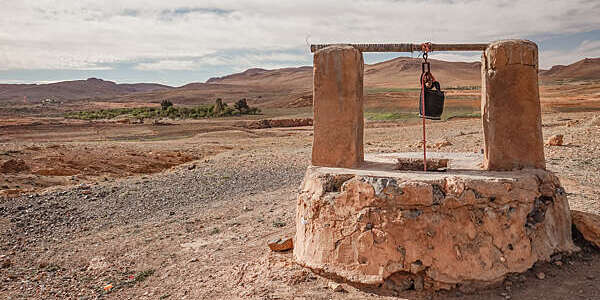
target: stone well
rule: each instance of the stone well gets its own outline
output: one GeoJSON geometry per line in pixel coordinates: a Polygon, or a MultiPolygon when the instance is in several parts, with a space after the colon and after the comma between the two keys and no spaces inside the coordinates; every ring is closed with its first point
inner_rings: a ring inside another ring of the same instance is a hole
{"type": "MultiPolygon", "coordinates": [[[[355,284],[380,286],[395,291],[410,289],[448,289],[460,284],[487,285],[500,281],[509,273],[526,271],[537,261],[549,259],[552,254],[559,252],[570,252],[576,249],[572,241],[569,208],[565,193],[558,180],[551,172],[539,169],[530,169],[508,172],[494,172],[472,169],[449,169],[445,172],[420,172],[395,170],[394,154],[368,156],[364,168],[352,169],[313,166],[308,168],[297,203],[297,227],[294,255],[297,262],[319,273],[341,278],[355,284]]],[[[448,155],[457,166],[476,166],[475,158],[468,155],[458,158],[448,155]]]]}
{"type": "Polygon", "coordinates": [[[538,68],[538,52],[535,43],[522,40],[506,40],[488,44],[482,56],[482,123],[484,135],[484,152],[482,156],[474,154],[429,153],[428,157],[444,163],[444,172],[423,172],[398,169],[418,165],[422,153],[380,154],[365,155],[363,149],[363,54],[353,46],[335,45],[316,51],[314,58],[314,138],[311,165],[307,170],[298,198],[294,255],[297,262],[319,273],[359,285],[374,286],[393,291],[412,289],[447,289],[460,285],[484,286],[503,280],[507,274],[527,271],[537,261],[548,260],[554,253],[576,251],[571,235],[571,219],[566,195],[557,177],[545,168],[537,76],[538,68]]]}

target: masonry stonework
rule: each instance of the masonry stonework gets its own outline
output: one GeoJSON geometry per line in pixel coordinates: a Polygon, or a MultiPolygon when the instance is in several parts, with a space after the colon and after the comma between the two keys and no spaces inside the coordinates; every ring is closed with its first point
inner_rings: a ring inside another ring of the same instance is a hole
{"type": "Polygon", "coordinates": [[[557,177],[547,170],[533,169],[510,172],[488,172],[484,171],[446,174],[417,174],[409,172],[358,170],[350,170],[337,168],[309,167],[298,198],[294,255],[297,262],[319,273],[340,277],[357,284],[379,286],[385,289],[399,292],[409,289],[449,289],[461,285],[485,286],[502,281],[508,274],[526,271],[538,261],[547,261],[555,253],[576,251],[571,235],[571,219],[566,195],[557,177]]]}
{"type": "Polygon", "coordinates": [[[312,152],[312,165],[350,168],[360,165],[364,161],[363,142],[363,80],[364,66],[362,53],[351,46],[343,46],[331,46],[316,52],[314,56],[314,75],[313,95],[314,117],[314,138],[312,152]]]}
{"type": "Polygon", "coordinates": [[[509,170],[527,168],[536,168],[545,169],[545,164],[541,123],[541,113],[538,83],[538,52],[537,45],[531,41],[521,40],[507,40],[491,43],[485,51],[482,57],[482,94],[481,105],[484,136],[484,170],[509,170]]]}

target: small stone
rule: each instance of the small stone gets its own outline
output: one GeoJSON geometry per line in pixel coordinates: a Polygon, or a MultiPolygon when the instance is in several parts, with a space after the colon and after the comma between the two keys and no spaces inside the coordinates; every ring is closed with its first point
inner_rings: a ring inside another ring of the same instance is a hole
{"type": "Polygon", "coordinates": [[[342,285],[343,284],[341,284],[334,282],[329,282],[328,287],[335,292],[344,292],[346,291],[342,285]]]}
{"type": "Polygon", "coordinates": [[[416,274],[424,270],[425,268],[426,267],[422,265],[424,264],[419,260],[416,261],[410,264],[410,272],[414,274],[416,274]]]}
{"type": "Polygon", "coordinates": [[[0,264],[2,268],[7,268],[11,266],[12,264],[11,260],[9,259],[5,259],[0,263],[2,264],[0,264]]]}
{"type": "Polygon", "coordinates": [[[196,165],[194,164],[192,164],[187,167],[188,170],[192,170],[196,168],[196,165]]]}
{"type": "Polygon", "coordinates": [[[540,280],[544,280],[546,277],[545,273],[541,272],[537,272],[539,273],[536,273],[536,278],[538,278],[540,280]]]}
{"type": "Polygon", "coordinates": [[[287,251],[291,249],[293,249],[293,239],[291,238],[285,238],[283,239],[279,238],[275,238],[277,239],[270,240],[268,243],[269,248],[273,251],[280,252],[287,251]]]}
{"type": "Polygon", "coordinates": [[[563,265],[563,262],[559,260],[557,261],[556,261],[553,263],[557,266],[559,266],[559,267],[563,265]]]}
{"type": "Polygon", "coordinates": [[[424,288],[424,281],[423,277],[419,276],[417,276],[414,280],[414,287],[416,291],[422,291],[424,288]]]}
{"type": "Polygon", "coordinates": [[[556,135],[552,135],[548,140],[546,144],[552,146],[562,146],[564,137],[562,134],[554,134],[556,135]]]}
{"type": "Polygon", "coordinates": [[[598,247],[600,247],[600,215],[584,212],[579,211],[571,210],[572,222],[575,226],[577,230],[581,233],[584,239],[598,247]]]}
{"type": "Polygon", "coordinates": [[[594,280],[595,278],[595,276],[591,274],[589,274],[585,276],[586,278],[586,279],[590,280],[594,280]]]}
{"type": "Polygon", "coordinates": [[[434,147],[438,149],[444,147],[452,145],[452,143],[446,138],[444,138],[439,140],[434,143],[434,147]]]}
{"type": "Polygon", "coordinates": [[[564,257],[560,254],[555,254],[557,255],[553,255],[551,258],[552,263],[553,262],[557,261],[561,261],[563,258],[564,257]]]}
{"type": "Polygon", "coordinates": [[[197,258],[192,258],[189,262],[192,263],[197,262],[200,260],[197,258]]]}

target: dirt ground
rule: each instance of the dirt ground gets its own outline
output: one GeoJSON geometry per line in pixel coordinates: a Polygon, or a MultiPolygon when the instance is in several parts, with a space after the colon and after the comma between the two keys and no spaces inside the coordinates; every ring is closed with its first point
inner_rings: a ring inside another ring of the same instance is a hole
{"type": "Polygon", "coordinates": [[[268,132],[249,130],[250,125],[256,125],[256,120],[237,120],[163,121],[157,125],[150,122],[135,124],[112,122],[95,122],[72,120],[60,118],[21,118],[0,120],[0,128],[3,133],[0,137],[0,197],[13,197],[22,193],[34,193],[51,187],[74,185],[86,182],[107,181],[128,176],[157,173],[172,167],[237,148],[244,148],[234,143],[235,138],[248,136],[258,138],[273,135],[268,132]]]}
{"type": "MultiPolygon", "coordinates": [[[[65,123],[54,120],[34,120],[27,124],[4,124],[0,147],[0,161],[24,161],[7,166],[21,171],[0,173],[3,196],[0,202],[0,298],[5,299],[396,299],[343,284],[345,292],[334,292],[328,285],[330,280],[313,274],[294,263],[292,253],[272,253],[265,244],[272,238],[293,236],[297,190],[310,160],[312,127],[248,129],[231,122],[216,121],[157,126],[145,124],[65,123]],[[21,190],[12,194],[6,190],[21,190]]],[[[600,251],[579,240],[582,251],[574,255],[555,256],[552,262],[540,263],[523,275],[513,275],[496,287],[483,290],[460,289],[434,293],[407,292],[399,297],[410,299],[600,299],[600,251]],[[538,273],[544,273],[544,279],[538,279],[538,273]]],[[[545,146],[548,168],[558,174],[567,191],[571,207],[600,215],[600,113],[586,112],[549,113],[543,116],[544,135],[565,134],[565,146],[545,146]]],[[[419,151],[420,127],[417,121],[368,123],[365,135],[365,152],[419,151]]],[[[445,138],[452,144],[432,151],[455,152],[481,152],[482,132],[479,118],[430,123],[428,135],[432,142],[445,138]]]]}

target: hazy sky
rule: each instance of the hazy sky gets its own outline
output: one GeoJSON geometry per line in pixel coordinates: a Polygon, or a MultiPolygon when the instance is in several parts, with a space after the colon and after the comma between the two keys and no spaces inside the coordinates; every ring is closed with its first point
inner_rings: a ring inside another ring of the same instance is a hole
{"type": "MultiPolygon", "coordinates": [[[[0,83],[44,82],[95,77],[122,82],[156,82],[174,85],[204,81],[209,78],[241,71],[252,67],[275,68],[313,64],[306,43],[359,42],[485,42],[508,38],[526,38],[537,42],[540,47],[540,64],[544,69],[556,64],[568,64],[585,57],[600,57],[600,0],[456,1],[388,0],[335,1],[317,0],[240,0],[236,1],[182,0],[155,1],[119,0],[77,0],[61,1],[39,0],[0,0],[0,83]]],[[[460,53],[433,53],[432,58],[473,61],[479,59],[479,52],[460,53]]],[[[366,62],[374,62],[405,54],[365,54],[366,62]]]]}

